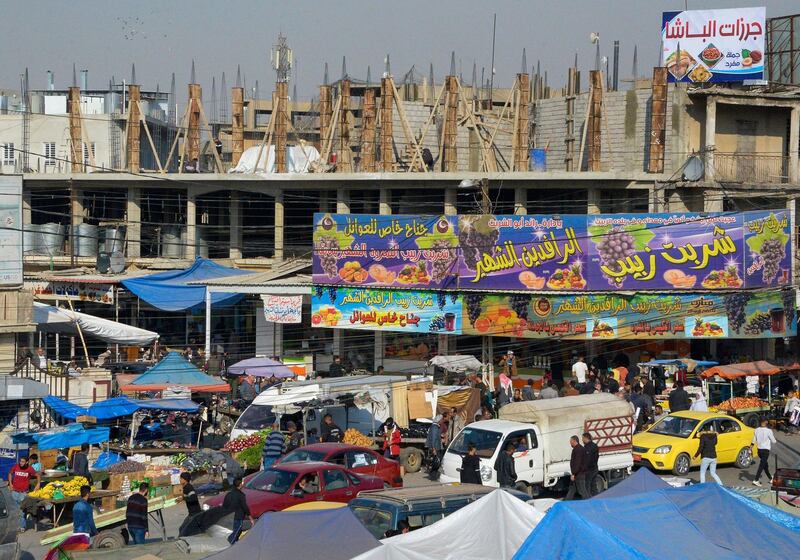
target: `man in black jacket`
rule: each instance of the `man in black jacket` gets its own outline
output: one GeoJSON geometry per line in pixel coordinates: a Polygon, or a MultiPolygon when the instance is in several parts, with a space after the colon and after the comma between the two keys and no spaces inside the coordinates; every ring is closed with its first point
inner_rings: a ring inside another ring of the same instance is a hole
{"type": "Polygon", "coordinates": [[[85,477],[89,481],[90,485],[93,481],[93,478],[89,469],[89,462],[88,458],[89,446],[86,442],[81,445],[80,451],[75,453],[73,457],[72,474],[85,477]]]}
{"type": "Polygon", "coordinates": [[[333,358],[333,362],[330,366],[327,376],[329,378],[336,378],[344,376],[344,368],[341,362],[341,357],[336,354],[333,358]]]}
{"type": "Polygon", "coordinates": [[[577,491],[582,499],[587,499],[589,496],[586,486],[586,471],[585,467],[586,461],[585,452],[584,448],[580,445],[578,437],[574,435],[570,437],[570,444],[572,448],[570,463],[571,481],[565,500],[573,500],[577,491]]]}
{"type": "Polygon", "coordinates": [[[506,444],[505,450],[501,452],[496,461],[494,467],[497,472],[497,479],[498,483],[501,488],[513,488],[517,480],[517,476],[515,469],[514,460],[512,456],[515,450],[514,444],[510,442],[506,444]]]}
{"type": "Polygon", "coordinates": [[[234,482],[234,487],[228,492],[223,501],[222,506],[226,512],[234,514],[233,529],[232,533],[229,535],[228,540],[231,545],[235,544],[238,540],[241,533],[245,516],[250,520],[252,525],[254,522],[247,504],[245,494],[241,491],[242,479],[238,477],[234,482]]]}
{"type": "Polygon", "coordinates": [[[675,384],[675,388],[670,393],[668,399],[670,409],[670,413],[673,413],[681,411],[689,410],[691,405],[689,395],[683,388],[683,384],[678,380],[675,384]]]}
{"type": "Polygon", "coordinates": [[[586,431],[582,436],[583,445],[585,457],[585,476],[587,492],[590,496],[593,491],[593,481],[598,472],[599,449],[596,443],[592,439],[592,435],[586,431]]]}
{"type": "Polygon", "coordinates": [[[202,510],[199,502],[199,498],[191,482],[191,473],[187,472],[183,472],[180,476],[180,483],[182,487],[182,494],[184,502],[186,503],[188,515],[191,516],[200,513],[202,510]]]}
{"type": "Polygon", "coordinates": [[[330,414],[325,414],[321,428],[321,442],[326,443],[338,443],[342,441],[343,433],[340,427],[334,423],[330,414]]]}

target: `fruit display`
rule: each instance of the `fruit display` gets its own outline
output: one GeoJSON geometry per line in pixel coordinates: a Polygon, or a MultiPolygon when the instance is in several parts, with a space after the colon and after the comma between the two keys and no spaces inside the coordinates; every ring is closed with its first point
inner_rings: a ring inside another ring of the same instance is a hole
{"type": "Polygon", "coordinates": [[[387,269],[387,268],[380,264],[372,264],[368,270],[369,275],[377,282],[384,284],[392,284],[396,278],[396,273],[387,269]]]}
{"type": "Polygon", "coordinates": [[[676,288],[682,288],[686,289],[694,287],[697,279],[696,275],[686,275],[681,269],[668,269],[663,274],[664,281],[676,288]]]}
{"type": "Polygon", "coordinates": [[[607,338],[615,336],[614,327],[610,325],[610,324],[599,320],[595,320],[593,324],[592,331],[592,338],[607,338]]]}
{"type": "Polygon", "coordinates": [[[545,280],[547,280],[543,277],[539,277],[534,273],[530,271],[522,271],[518,276],[519,281],[527,288],[536,290],[544,288],[545,280]]]}
{"type": "Polygon", "coordinates": [[[140,472],[146,470],[146,466],[140,462],[129,460],[125,460],[117,463],[111,466],[107,471],[111,474],[120,474],[125,473],[140,472]]]}
{"type": "Polygon", "coordinates": [[[341,312],[334,307],[320,308],[320,310],[312,315],[311,320],[313,325],[323,324],[329,327],[333,327],[337,325],[342,316],[341,312]]]}
{"type": "Polygon", "coordinates": [[[717,337],[724,336],[724,330],[717,324],[713,322],[697,318],[694,326],[692,330],[692,336],[699,337],[717,337]]]}
{"type": "Polygon", "coordinates": [[[362,283],[367,280],[368,274],[367,270],[363,269],[358,261],[347,261],[344,265],[338,272],[339,277],[346,282],[355,283],[362,283]]]}
{"type": "Polygon", "coordinates": [[[752,296],[750,293],[745,292],[726,295],[724,298],[724,303],[728,318],[729,326],[732,330],[738,333],[746,321],[745,309],[752,296]]]}
{"type": "Polygon", "coordinates": [[[735,410],[749,408],[756,408],[766,406],[769,404],[757,397],[734,397],[718,404],[716,408],[720,410],[735,410]]]}
{"type": "Polygon", "coordinates": [[[222,450],[236,454],[248,448],[260,445],[262,446],[269,431],[261,431],[254,434],[239,437],[226,443],[222,450]]]}
{"type": "Polygon", "coordinates": [[[430,278],[427,271],[427,266],[425,262],[419,262],[416,266],[412,265],[406,265],[399,273],[397,281],[402,284],[430,284],[430,278]]]}
{"type": "Polygon", "coordinates": [[[571,289],[581,289],[585,287],[587,283],[585,279],[582,275],[582,270],[580,264],[572,264],[569,268],[557,269],[551,276],[547,283],[547,287],[554,290],[571,289]]]}
{"type": "Polygon", "coordinates": [[[722,270],[711,271],[701,283],[702,287],[708,289],[733,288],[738,288],[742,286],[743,282],[739,275],[737,266],[731,265],[722,270]]]}
{"type": "Polygon", "coordinates": [[[373,446],[373,440],[358,430],[353,428],[350,428],[345,431],[342,439],[343,443],[368,448],[373,446]]]}
{"type": "MultiPolygon", "coordinates": [[[[80,490],[82,486],[90,484],[85,477],[77,476],[66,482],[50,482],[37,491],[28,492],[30,497],[49,500],[54,498],[55,491],[60,488],[65,498],[76,497],[80,496],[80,490]]],[[[95,491],[94,486],[91,491],[95,491]]]]}

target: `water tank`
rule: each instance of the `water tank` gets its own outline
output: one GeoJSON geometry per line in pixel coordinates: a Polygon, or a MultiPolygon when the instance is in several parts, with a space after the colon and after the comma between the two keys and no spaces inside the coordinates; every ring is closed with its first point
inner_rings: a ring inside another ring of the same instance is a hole
{"type": "Polygon", "coordinates": [[[55,223],[47,223],[40,226],[41,229],[37,238],[39,242],[35,244],[38,254],[51,256],[62,255],[64,247],[66,234],[66,228],[63,224],[55,223]]]}
{"type": "Polygon", "coordinates": [[[23,227],[23,249],[25,254],[37,254],[36,250],[37,246],[37,241],[41,229],[39,224],[25,224],[23,227]]]}
{"type": "Polygon", "coordinates": [[[30,97],[31,107],[30,111],[34,114],[44,114],[44,96],[39,94],[31,94],[30,97]]]}
{"type": "Polygon", "coordinates": [[[183,245],[181,240],[182,228],[181,226],[174,225],[170,226],[165,226],[161,232],[161,256],[165,258],[171,258],[175,259],[183,257],[183,245]]]}
{"type": "Polygon", "coordinates": [[[96,257],[98,248],[98,229],[96,225],[82,223],[73,227],[73,251],[75,256],[80,257],[96,257]]]}
{"type": "Polygon", "coordinates": [[[121,112],[120,105],[121,107],[121,98],[120,94],[114,92],[110,92],[105,95],[104,106],[105,113],[110,114],[117,112],[117,113],[121,112]]]}
{"type": "Polygon", "coordinates": [[[124,233],[121,229],[115,228],[106,228],[104,231],[104,249],[107,254],[118,253],[122,253],[124,250],[124,233]]]}

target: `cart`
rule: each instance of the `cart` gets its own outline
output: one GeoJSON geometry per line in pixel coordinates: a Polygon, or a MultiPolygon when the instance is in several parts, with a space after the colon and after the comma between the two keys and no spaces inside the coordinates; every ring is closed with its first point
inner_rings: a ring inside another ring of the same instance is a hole
{"type": "Polygon", "coordinates": [[[766,403],[765,405],[756,407],[750,407],[735,409],[719,409],[723,412],[740,420],[746,425],[754,429],[758,427],[762,419],[770,419],[772,415],[772,406],[766,403]]]}

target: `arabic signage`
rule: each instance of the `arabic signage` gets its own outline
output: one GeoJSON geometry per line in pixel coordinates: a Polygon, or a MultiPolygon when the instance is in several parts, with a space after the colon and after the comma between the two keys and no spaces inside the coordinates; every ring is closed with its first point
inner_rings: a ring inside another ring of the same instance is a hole
{"type": "Polygon", "coordinates": [[[67,300],[108,304],[114,304],[114,292],[112,284],[77,283],[67,282],[25,281],[24,288],[32,291],[36,299],[42,301],[63,301],[67,300]]]}
{"type": "Polygon", "coordinates": [[[23,282],[23,269],[22,258],[23,254],[22,239],[22,175],[0,177],[0,256],[0,285],[7,286],[20,286],[23,282]]]}
{"type": "Polygon", "coordinates": [[[330,284],[359,287],[396,287],[410,289],[455,288],[458,238],[456,216],[406,216],[339,214],[314,214],[313,282],[319,284],[330,284]]]}
{"type": "Polygon", "coordinates": [[[454,293],[402,290],[391,290],[322,286],[315,286],[315,292],[312,298],[312,326],[319,327],[444,334],[461,334],[462,297],[454,293]]]}
{"type": "Polygon", "coordinates": [[[302,306],[303,296],[261,295],[264,306],[265,321],[273,323],[290,324],[302,323],[302,306]]]}
{"type": "Polygon", "coordinates": [[[758,292],[742,292],[731,294],[679,294],[669,293],[626,295],[610,294],[579,294],[575,295],[529,294],[500,295],[472,293],[464,296],[463,334],[504,336],[523,338],[614,339],[760,338],[796,336],[797,332],[795,290],[787,289],[758,292]]]}
{"type": "Polygon", "coordinates": [[[793,228],[791,213],[786,210],[777,211],[749,212],[745,214],[743,220],[744,244],[748,257],[746,261],[747,265],[745,272],[745,283],[748,288],[789,284],[791,274],[792,247],[791,240],[793,228]]]}
{"type": "Polygon", "coordinates": [[[766,27],[766,9],[762,7],[729,9],[663,12],[661,33],[662,49],[662,64],[668,68],[669,81],[702,83],[723,82],[741,82],[745,80],[762,80],[764,72],[764,50],[766,27]]]}

